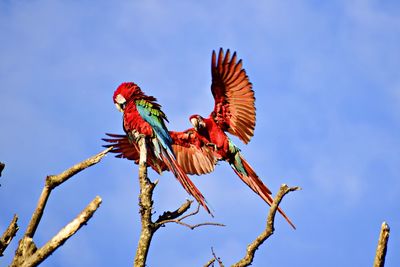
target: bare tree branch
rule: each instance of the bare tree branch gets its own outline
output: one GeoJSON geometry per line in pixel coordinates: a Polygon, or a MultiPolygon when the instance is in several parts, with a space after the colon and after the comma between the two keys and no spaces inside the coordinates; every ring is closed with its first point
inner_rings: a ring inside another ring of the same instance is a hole
{"type": "Polygon", "coordinates": [[[37,248],[33,240],[33,238],[41,219],[48,199],[52,190],[79,172],[99,162],[112,148],[111,147],[75,165],[58,175],[51,175],[46,177],[45,185],[43,189],[36,208],[33,214],[23,237],[19,242],[11,267],[30,266],[36,266],[46,258],[60,246],[84,224],[90,219],[101,203],[100,197],[96,197],[86,208],[80,215],[63,229],[46,244],[41,248],[37,248]]]}
{"type": "Polygon", "coordinates": [[[3,234],[0,239],[0,257],[3,256],[3,253],[16,234],[19,229],[18,224],[17,226],[18,216],[15,214],[12,220],[6,230],[3,234]]]}
{"type": "Polygon", "coordinates": [[[217,260],[214,258],[210,259],[203,267],[207,267],[214,266],[214,262],[217,260]]]}
{"type": "Polygon", "coordinates": [[[147,176],[147,167],[145,161],[141,161],[139,165],[139,180],[140,186],[139,201],[141,220],[141,232],[138,244],[134,261],[134,267],[144,267],[146,262],[147,257],[153,235],[155,232],[155,226],[151,219],[152,213],[152,209],[153,203],[152,198],[152,194],[156,184],[150,181],[147,176]]]}
{"type": "Polygon", "coordinates": [[[96,196],[80,214],[72,221],[68,224],[62,229],[50,240],[42,247],[39,249],[24,261],[21,267],[37,266],[42,262],[49,256],[58,248],[62,245],[74,234],[84,225],[88,222],[100,205],[102,201],[100,197],[96,196]]]}
{"type": "Polygon", "coordinates": [[[273,203],[270,208],[267,220],[266,228],[253,242],[248,245],[246,254],[241,260],[231,266],[234,267],[242,267],[251,265],[254,259],[255,252],[260,246],[266,240],[274,233],[274,222],[277,209],[281,201],[286,194],[292,191],[300,190],[300,187],[289,187],[285,184],[282,184],[275,198],[273,203]]]}
{"type": "Polygon", "coordinates": [[[385,222],[383,222],[381,228],[376,254],[374,262],[374,267],[383,267],[385,262],[385,258],[387,250],[387,245],[390,233],[390,229],[389,225],[385,222]]]}
{"type": "Polygon", "coordinates": [[[36,208],[29,223],[28,227],[25,233],[25,235],[32,238],[34,234],[40,221],[48,199],[51,192],[54,188],[66,181],[73,176],[83,170],[99,162],[113,147],[110,147],[101,152],[96,155],[89,158],[73,166],[60,174],[56,175],[51,175],[46,177],[45,185],[43,189],[36,208]]]}
{"type": "Polygon", "coordinates": [[[214,258],[218,263],[220,267],[224,267],[224,265],[222,261],[219,257],[217,257],[213,249],[214,248],[211,248],[212,254],[214,258]]]}
{"type": "Polygon", "coordinates": [[[144,267],[146,264],[147,257],[153,235],[163,225],[170,222],[175,222],[193,229],[203,225],[219,225],[221,224],[207,223],[198,224],[192,226],[180,221],[199,212],[199,207],[196,211],[178,219],[181,216],[190,208],[193,201],[188,200],[184,203],[176,210],[172,212],[168,211],[164,212],[155,222],[152,221],[153,207],[153,202],[152,197],[154,189],[157,185],[157,181],[153,183],[149,179],[147,175],[147,149],[145,143],[145,139],[142,138],[138,141],[140,149],[139,170],[139,181],[140,187],[139,198],[139,202],[141,221],[141,231],[134,261],[134,267],[144,267]]]}

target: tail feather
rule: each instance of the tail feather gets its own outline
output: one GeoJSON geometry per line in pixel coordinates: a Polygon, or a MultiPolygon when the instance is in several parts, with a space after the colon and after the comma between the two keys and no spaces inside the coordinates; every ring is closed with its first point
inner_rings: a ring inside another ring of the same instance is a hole
{"type": "MultiPolygon", "coordinates": [[[[233,169],[242,181],[246,184],[257,194],[270,206],[272,205],[274,200],[271,195],[271,192],[261,180],[246,160],[242,156],[239,152],[239,158],[241,162],[240,162],[244,169],[246,173],[241,172],[237,162],[231,165],[233,169]]],[[[279,206],[278,211],[295,230],[296,228],[295,226],[288,217],[279,206]]]]}
{"type": "Polygon", "coordinates": [[[202,205],[207,212],[212,216],[213,216],[211,212],[206,203],[207,203],[204,197],[200,191],[190,179],[187,175],[182,169],[177,162],[174,155],[170,152],[164,149],[161,149],[161,156],[163,161],[167,166],[170,171],[174,174],[177,179],[188,193],[194,197],[200,205],[202,205]]]}

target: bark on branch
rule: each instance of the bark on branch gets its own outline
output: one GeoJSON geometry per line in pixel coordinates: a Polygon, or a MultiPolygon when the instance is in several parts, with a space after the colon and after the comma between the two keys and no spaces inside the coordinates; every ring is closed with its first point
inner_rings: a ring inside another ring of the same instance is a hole
{"type": "MultiPolygon", "coordinates": [[[[14,266],[25,267],[36,266],[40,264],[58,248],[62,245],[84,225],[86,225],[88,221],[93,215],[96,210],[97,210],[101,203],[101,198],[97,195],[80,214],[73,220],[62,229],[50,240],[46,244],[40,248],[34,251],[32,255],[24,259],[23,263],[17,263],[21,265],[16,265],[14,266]]],[[[31,238],[27,238],[29,244],[31,241],[33,246],[34,245],[31,238]]]]}
{"type": "MultiPolygon", "coordinates": [[[[300,187],[289,187],[285,184],[282,184],[275,198],[273,203],[270,207],[265,230],[251,243],[248,245],[246,253],[244,257],[236,263],[231,266],[234,267],[239,267],[250,266],[254,259],[255,252],[274,232],[274,222],[277,209],[281,201],[286,194],[293,191],[300,190],[300,187]]],[[[213,256],[214,258],[209,261],[205,266],[209,266],[217,260],[220,266],[223,266],[222,261],[217,257],[213,251],[213,256]]]]}
{"type": "Polygon", "coordinates": [[[146,266],[147,257],[153,236],[156,231],[167,223],[174,222],[189,227],[193,229],[200,226],[207,225],[221,225],[216,223],[203,223],[192,226],[181,221],[182,220],[199,212],[199,208],[194,212],[187,215],[183,216],[190,208],[193,201],[188,200],[177,209],[174,211],[165,211],[154,223],[152,219],[153,209],[153,202],[152,198],[154,189],[157,185],[157,181],[151,182],[147,175],[147,169],[146,160],[147,156],[146,152],[147,150],[145,144],[144,139],[140,139],[139,142],[140,151],[139,170],[139,181],[140,187],[139,200],[139,204],[141,219],[141,231],[134,261],[134,267],[142,267],[146,266]]]}
{"type": "Polygon", "coordinates": [[[101,152],[96,155],[89,158],[71,167],[65,171],[60,174],[56,175],[50,175],[46,177],[45,184],[40,197],[36,208],[29,223],[28,227],[26,231],[25,235],[29,237],[33,237],[43,214],[47,201],[52,190],[59,185],[66,181],[73,176],[83,170],[99,162],[113,147],[110,147],[101,152]]]}
{"type": "Polygon", "coordinates": [[[18,224],[17,226],[18,216],[15,214],[12,220],[6,230],[3,234],[0,239],[0,257],[3,256],[3,253],[16,234],[19,229],[18,224]]]}
{"type": "Polygon", "coordinates": [[[390,229],[388,224],[385,222],[383,222],[381,228],[376,254],[374,262],[374,267],[383,267],[385,262],[385,258],[387,249],[387,245],[390,233],[390,229]]]}
{"type": "Polygon", "coordinates": [[[36,208],[33,214],[23,237],[19,242],[11,267],[20,267],[37,266],[50,255],[70,237],[78,231],[93,215],[101,203],[101,198],[97,196],[79,215],[42,247],[38,249],[33,240],[34,235],[40,222],[49,197],[52,190],[79,172],[99,162],[113,147],[111,147],[75,165],[58,175],[51,175],[46,177],[45,184],[41,194],[36,208]]]}

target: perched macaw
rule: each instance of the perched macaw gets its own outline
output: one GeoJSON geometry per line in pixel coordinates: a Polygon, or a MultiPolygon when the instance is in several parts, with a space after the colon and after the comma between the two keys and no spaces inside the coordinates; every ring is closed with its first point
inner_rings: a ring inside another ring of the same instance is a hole
{"type": "MultiPolygon", "coordinates": [[[[215,146],[215,153],[218,160],[223,160],[227,161],[241,180],[245,183],[267,203],[270,205],[274,202],[270,191],[264,184],[250,165],[244,158],[240,152],[240,150],[229,138],[225,132],[231,133],[247,144],[253,135],[255,126],[255,98],[252,86],[246,73],[242,66],[242,60],[237,61],[236,51],[231,58],[229,48],[225,55],[221,47],[217,60],[215,51],[213,51],[212,56],[211,68],[212,78],[211,90],[215,101],[214,109],[207,119],[199,115],[194,115],[190,116],[190,121],[199,135],[206,139],[215,146]]],[[[294,229],[294,225],[279,207],[278,210],[294,229]]]]}
{"type": "Polygon", "coordinates": [[[161,110],[161,106],[156,103],[156,98],[150,96],[146,96],[136,84],[131,82],[127,82],[120,85],[114,93],[113,100],[118,110],[123,112],[123,128],[127,136],[127,140],[133,148],[129,150],[130,156],[134,159],[136,163],[140,160],[143,160],[140,155],[144,148],[147,152],[146,163],[159,172],[166,169],[172,172],[187,192],[191,195],[205,208],[208,213],[211,213],[202,194],[186,174],[177,161],[172,146],[172,140],[164,121],[168,121],[165,114],[161,110]]]}

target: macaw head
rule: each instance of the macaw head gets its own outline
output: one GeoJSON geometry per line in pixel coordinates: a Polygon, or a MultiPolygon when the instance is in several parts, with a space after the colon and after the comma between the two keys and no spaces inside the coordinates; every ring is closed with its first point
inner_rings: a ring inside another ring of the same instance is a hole
{"type": "Polygon", "coordinates": [[[139,87],[135,83],[131,82],[125,82],[120,85],[115,91],[113,96],[113,100],[117,108],[120,112],[124,112],[125,107],[128,101],[132,100],[136,94],[142,93],[139,87]]]}
{"type": "Polygon", "coordinates": [[[206,127],[206,123],[204,121],[203,117],[199,115],[191,115],[189,119],[191,123],[197,132],[200,128],[201,129],[206,127]]]}

